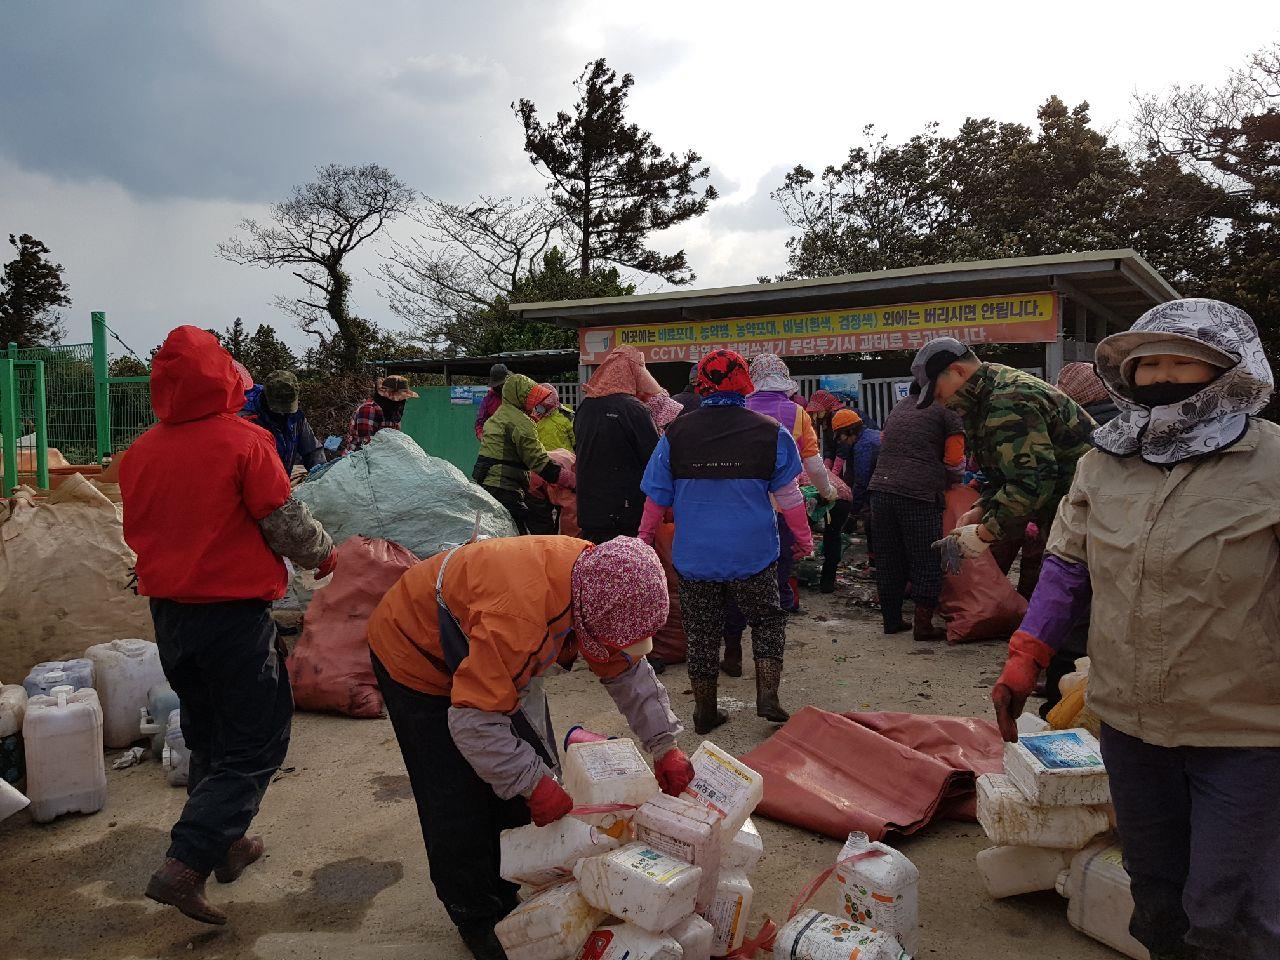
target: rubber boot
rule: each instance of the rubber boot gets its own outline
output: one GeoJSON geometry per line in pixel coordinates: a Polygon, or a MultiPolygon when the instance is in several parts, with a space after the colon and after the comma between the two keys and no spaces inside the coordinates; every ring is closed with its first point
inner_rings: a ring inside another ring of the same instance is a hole
{"type": "Polygon", "coordinates": [[[779,692],[782,670],[782,660],[767,659],[755,661],[757,696],[757,715],[770,721],[783,723],[790,719],[790,715],[779,703],[779,692]]]}
{"type": "Polygon", "coordinates": [[[726,636],[724,640],[724,656],[720,663],[720,669],[728,676],[739,679],[742,675],[742,636],[734,637],[726,636]]]}
{"type": "Polygon", "coordinates": [[[261,836],[245,837],[238,840],[231,846],[223,863],[215,868],[214,875],[218,883],[233,883],[243,873],[245,869],[263,856],[265,847],[261,836]]]}
{"type": "Polygon", "coordinates": [[[202,874],[173,858],[168,858],[160,869],[151,877],[145,892],[146,897],[160,903],[173,906],[192,919],[212,925],[222,925],[227,923],[227,916],[209,903],[205,896],[205,883],[208,875],[202,874]]]}
{"type": "Polygon", "coordinates": [[[728,714],[718,709],[717,692],[717,680],[704,681],[690,679],[695,701],[693,720],[695,732],[699,734],[705,734],[728,721],[728,714]]]}
{"type": "Polygon", "coordinates": [[[913,628],[913,640],[924,642],[934,642],[946,640],[946,629],[937,627],[932,623],[936,608],[917,605],[915,609],[913,628]]]}
{"type": "Polygon", "coordinates": [[[465,945],[476,960],[509,960],[492,926],[479,930],[459,931],[465,945]]]}
{"type": "Polygon", "coordinates": [[[904,632],[912,628],[902,619],[901,604],[897,609],[892,611],[886,607],[882,607],[883,630],[884,634],[889,635],[904,632]]]}

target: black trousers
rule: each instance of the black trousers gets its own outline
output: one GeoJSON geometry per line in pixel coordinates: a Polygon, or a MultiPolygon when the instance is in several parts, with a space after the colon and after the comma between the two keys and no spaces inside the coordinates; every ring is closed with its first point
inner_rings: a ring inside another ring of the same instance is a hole
{"type": "Polygon", "coordinates": [[[453,922],[464,932],[483,932],[518,906],[517,885],[500,878],[500,833],[530,823],[529,809],[521,796],[502,801],[456,748],[448,727],[449,697],[430,696],[395,682],[375,656],[371,663],[401,750],[415,798],[433,886],[453,922]]]}
{"type": "Polygon", "coordinates": [[[530,534],[537,535],[558,535],[559,509],[548,500],[530,496],[527,500],[528,518],[526,523],[530,534]]]}
{"type": "Polygon", "coordinates": [[[586,527],[581,528],[580,537],[594,544],[599,545],[620,536],[637,537],[638,525],[630,526],[586,527]]]}
{"type": "Polygon", "coordinates": [[[935,503],[872,490],[871,495],[872,522],[870,546],[876,557],[875,574],[882,610],[887,624],[900,619],[907,583],[911,582],[913,599],[918,607],[937,608],[942,580],[939,556],[930,546],[942,537],[943,510],[935,503]]]}
{"type": "Polygon", "coordinates": [[[506,508],[511,516],[519,535],[526,535],[530,533],[528,524],[529,518],[529,507],[524,492],[509,489],[485,486],[485,491],[506,508]]]}
{"type": "Polygon", "coordinates": [[[823,534],[823,564],[822,575],[824,579],[834,578],[842,555],[842,534],[850,518],[852,505],[849,501],[838,499],[832,506],[827,518],[823,534]]]}
{"type": "Polygon", "coordinates": [[[257,600],[199,604],[153,599],[150,604],[163,671],[181,702],[181,729],[191,754],[187,803],[172,830],[168,855],[205,875],[222,862],[230,846],[244,836],[259,808],[264,793],[287,754],[293,710],[292,692],[269,603],[257,600]]]}

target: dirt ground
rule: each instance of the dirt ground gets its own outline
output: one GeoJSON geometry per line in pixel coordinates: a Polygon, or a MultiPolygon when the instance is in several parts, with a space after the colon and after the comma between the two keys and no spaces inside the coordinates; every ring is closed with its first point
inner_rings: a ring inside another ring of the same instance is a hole
{"type": "MultiPolygon", "coordinates": [[[[230,888],[210,882],[211,896],[232,918],[225,928],[204,927],[141,897],[148,875],[161,861],[169,827],[182,806],[184,791],[168,787],[155,761],[121,771],[109,771],[109,800],[103,812],[36,827],[22,813],[0,824],[0,957],[29,960],[70,957],[123,959],[145,957],[395,960],[442,960],[467,956],[432,891],[412,797],[389,722],[301,714],[295,719],[291,752],[254,825],[267,841],[269,856],[230,888]]],[[[791,619],[783,700],[792,710],[809,703],[831,710],[874,709],[987,716],[987,691],[1002,662],[1002,645],[918,646],[906,635],[884,637],[876,614],[849,603],[849,586],[829,598],[805,593],[806,614],[791,619]]],[[[981,887],[973,857],[988,844],[977,824],[938,822],[900,844],[921,873],[923,957],[976,960],[1002,956],[1040,960],[1089,960],[1119,956],[1068,926],[1065,901],[1052,892],[993,903],[981,887]]],[[[839,842],[757,817],[767,854],[756,877],[751,931],[766,913],[781,918],[798,889],[837,857],[839,842]]],[[[603,733],[627,733],[605,691],[580,669],[547,685],[558,731],[578,722],[603,733]]],[[[754,684],[749,667],[745,678],[722,681],[721,697],[732,718],[712,738],[735,755],[745,753],[776,729],[754,715],[754,684]]],[[[669,669],[664,678],[678,712],[687,720],[692,708],[684,666],[669,669]]],[[[834,885],[828,885],[812,905],[834,911],[834,885]]],[[[680,745],[691,754],[701,739],[689,731],[680,745]]]]}

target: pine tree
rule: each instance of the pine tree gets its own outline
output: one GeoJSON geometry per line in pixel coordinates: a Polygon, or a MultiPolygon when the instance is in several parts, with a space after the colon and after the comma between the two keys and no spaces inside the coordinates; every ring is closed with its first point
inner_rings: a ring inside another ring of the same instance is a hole
{"type": "Polygon", "coordinates": [[[296,372],[299,362],[297,357],[286,343],[280,340],[272,325],[260,324],[254,334],[247,341],[244,363],[254,377],[256,382],[261,383],[266,376],[274,371],[283,370],[296,372]]]}
{"type": "Polygon", "coordinates": [[[63,266],[48,259],[49,250],[44,243],[25,233],[17,237],[9,234],[9,242],[18,255],[13,260],[5,264],[0,279],[0,347],[14,342],[20,347],[58,343],[65,334],[57,309],[71,305],[67,286],[62,276],[63,266]]]}

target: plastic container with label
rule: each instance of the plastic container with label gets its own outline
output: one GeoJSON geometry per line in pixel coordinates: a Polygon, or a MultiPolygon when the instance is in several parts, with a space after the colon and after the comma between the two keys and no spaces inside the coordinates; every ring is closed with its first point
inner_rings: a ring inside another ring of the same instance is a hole
{"type": "Polygon", "coordinates": [[[104,742],[108,748],[125,748],[140,738],[139,723],[140,710],[148,705],[149,691],[165,680],[155,642],[138,639],[119,639],[89,647],[84,655],[94,663],[95,683],[103,710],[104,742]]]}
{"type": "Polygon", "coordinates": [[[725,836],[732,836],[738,832],[763,798],[763,776],[709,741],[704,741],[690,760],[696,775],[684,793],[718,813],[724,818],[723,830],[725,836]]]}
{"type": "Polygon", "coordinates": [[[161,759],[166,773],[167,782],[172,786],[178,787],[187,785],[189,779],[190,751],[186,746],[181,726],[181,709],[170,711],[166,725],[165,743],[161,759]]]}
{"type": "Polygon", "coordinates": [[[713,906],[702,914],[712,925],[714,932],[712,955],[719,957],[729,953],[741,946],[750,914],[753,896],[753,887],[744,872],[733,870],[720,873],[713,906]]]}
{"type": "Polygon", "coordinates": [[[702,877],[702,869],[651,849],[643,843],[633,843],[602,856],[580,860],[574,865],[574,876],[578,880],[583,897],[594,906],[653,933],[661,933],[694,912],[697,893],[702,877]]]}
{"type": "Polygon", "coordinates": [[[977,778],[977,819],[988,837],[999,846],[1026,846],[1077,850],[1111,827],[1108,810],[1105,806],[1043,806],[1031,803],[1007,775],[987,774],[977,778]]]}
{"type": "Polygon", "coordinates": [[[919,871],[904,854],[881,842],[871,842],[866,832],[852,832],[837,859],[841,860],[875,850],[882,854],[837,867],[835,876],[840,886],[840,911],[850,919],[892,934],[907,953],[916,955],[920,947],[918,896],[919,871]]]}
{"type": "Polygon", "coordinates": [[[577,882],[568,881],[544,890],[522,903],[495,926],[495,933],[510,960],[572,960],[594,930],[605,917],[605,913],[587,903],[582,897],[577,882]]]}
{"type": "Polygon", "coordinates": [[[50,696],[37,696],[29,698],[23,729],[27,771],[27,795],[31,802],[30,813],[35,822],[48,822],[63,814],[73,812],[92,813],[102,808],[106,799],[106,780],[102,739],[102,716],[96,692],[91,688],[74,691],[68,686],[54,688],[50,696]]]}
{"type": "Polygon", "coordinates": [[[748,817],[743,826],[726,845],[722,855],[721,868],[741,870],[750,878],[754,875],[764,854],[763,842],[751,818],[748,817]]]}
{"type": "Polygon", "coordinates": [[[701,916],[694,914],[669,929],[665,934],[678,943],[683,951],[681,960],[708,960],[712,955],[715,933],[713,925],[701,916]]]}
{"type": "MultiPolygon", "coordinates": [[[[660,791],[656,779],[632,740],[624,738],[603,741],[573,743],[566,752],[564,763],[564,787],[578,806],[609,804],[642,804],[660,791]]],[[[587,822],[606,826],[618,819],[613,814],[581,817],[587,822]]]]}
{"type": "Polygon", "coordinates": [[[575,960],[683,960],[681,947],[678,942],[668,935],[654,934],[628,923],[613,926],[601,927],[591,933],[575,960]]]}
{"type": "Polygon", "coordinates": [[[1075,929],[1136,960],[1149,960],[1149,953],[1128,931],[1134,906],[1128,875],[1124,868],[1121,848],[1113,843],[1103,840],[1092,844],[1075,855],[1068,870],[1059,876],[1057,887],[1059,893],[1069,898],[1068,920],[1075,929]]]}
{"type": "Polygon", "coordinates": [[[1005,773],[1027,799],[1040,806],[1101,805],[1110,803],[1109,781],[1097,739],[1085,729],[1061,730],[1021,737],[1018,742],[1005,744],[1005,773]]]}
{"type": "Polygon", "coordinates": [[[66,685],[76,690],[93,687],[95,679],[92,660],[81,658],[64,661],[50,661],[39,663],[32,668],[22,684],[29,696],[48,695],[54,687],[66,685]]]}
{"type": "Polygon", "coordinates": [[[710,907],[716,895],[717,879],[721,866],[722,844],[720,815],[699,803],[683,797],[673,797],[660,793],[644,804],[637,810],[631,821],[636,840],[658,851],[701,868],[703,872],[695,909],[700,913],[710,907]]]}
{"type": "Polygon", "coordinates": [[[501,866],[500,874],[504,879],[537,889],[572,877],[572,869],[577,860],[605,853],[620,846],[626,834],[626,821],[617,821],[611,829],[592,826],[572,817],[565,817],[542,828],[532,824],[502,832],[500,840],[501,866]]]}
{"type": "Polygon", "coordinates": [[[777,960],[909,960],[909,956],[892,935],[843,918],[821,913],[811,908],[800,912],[780,929],[775,940],[773,956],[777,960]]]}
{"type": "Polygon", "coordinates": [[[1067,850],[1022,846],[997,846],[980,851],[975,860],[988,894],[995,899],[1055,889],[1059,875],[1069,864],[1072,852],[1067,850]]]}

